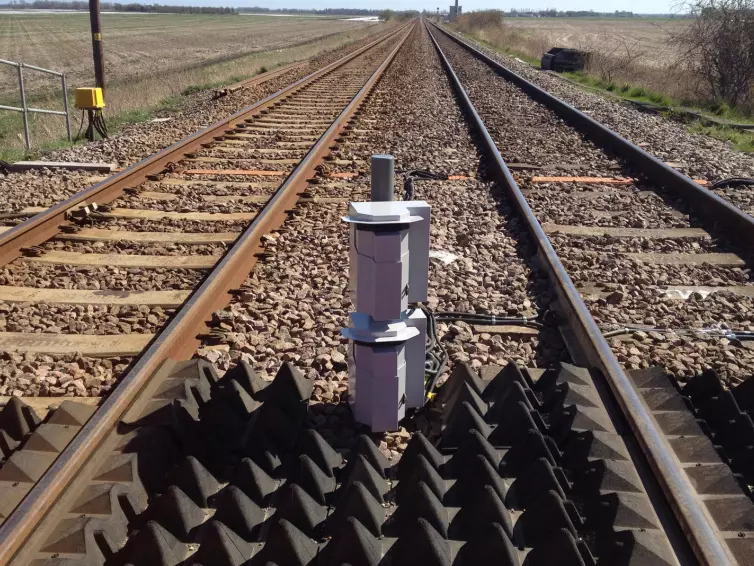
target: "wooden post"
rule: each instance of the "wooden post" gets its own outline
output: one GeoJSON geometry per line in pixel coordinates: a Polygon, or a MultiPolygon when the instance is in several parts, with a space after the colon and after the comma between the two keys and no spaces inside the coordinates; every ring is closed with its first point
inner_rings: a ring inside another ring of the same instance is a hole
{"type": "Polygon", "coordinates": [[[104,58],[102,32],[100,17],[100,0],[89,0],[90,22],[92,37],[93,56],[96,86],[102,89],[104,95],[105,87],[104,58]]]}

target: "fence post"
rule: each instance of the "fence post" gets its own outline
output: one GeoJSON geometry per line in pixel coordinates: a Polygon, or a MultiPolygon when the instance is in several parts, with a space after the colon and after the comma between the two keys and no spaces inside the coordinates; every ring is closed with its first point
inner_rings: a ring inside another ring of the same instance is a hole
{"type": "Polygon", "coordinates": [[[24,128],[26,149],[30,150],[31,146],[30,141],[29,127],[28,120],[28,110],[26,102],[25,91],[23,76],[23,63],[19,63],[18,70],[20,91],[23,113],[24,128]]]}
{"type": "Polygon", "coordinates": [[[102,32],[100,14],[100,0],[89,0],[90,22],[92,37],[92,44],[96,86],[101,88],[104,96],[105,90],[104,56],[102,32]]]}
{"type": "Polygon", "coordinates": [[[64,106],[67,134],[68,141],[72,143],[72,136],[71,129],[69,108],[67,96],[67,83],[65,73],[61,74],[64,106]]]}

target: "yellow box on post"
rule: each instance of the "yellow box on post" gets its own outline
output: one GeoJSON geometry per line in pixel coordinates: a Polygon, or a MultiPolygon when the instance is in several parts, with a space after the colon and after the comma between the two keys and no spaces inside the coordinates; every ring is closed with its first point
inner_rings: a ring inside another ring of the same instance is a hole
{"type": "Polygon", "coordinates": [[[75,106],[79,109],[101,109],[105,107],[103,95],[101,88],[77,88],[75,95],[75,106]]]}

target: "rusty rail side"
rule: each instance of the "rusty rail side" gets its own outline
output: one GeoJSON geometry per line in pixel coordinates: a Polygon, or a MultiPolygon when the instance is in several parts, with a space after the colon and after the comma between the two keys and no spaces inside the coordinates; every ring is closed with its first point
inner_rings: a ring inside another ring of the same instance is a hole
{"type": "MultiPolygon", "coordinates": [[[[214,94],[215,98],[220,98],[233,93],[239,90],[253,86],[274,78],[291,70],[310,65],[311,59],[306,59],[301,61],[296,61],[240,81],[228,86],[215,89],[214,94]]],[[[390,30],[383,33],[377,34],[376,39],[378,40],[388,36],[390,30]]],[[[329,35],[337,35],[335,32],[329,35]]]]}
{"type": "Polygon", "coordinates": [[[203,282],[111,394],[0,528],[0,564],[27,564],[49,533],[45,526],[53,525],[65,514],[66,504],[74,501],[82,486],[88,483],[91,462],[96,460],[93,455],[112,429],[133,404],[151,377],[167,359],[189,359],[195,351],[197,330],[217,309],[226,305],[229,297],[228,291],[245,279],[256,260],[254,252],[259,249],[262,236],[281,224],[319,165],[323,163],[330,146],[343,130],[394,58],[416,25],[411,23],[397,31],[409,29],[384,61],[290,175],[203,282]]]}
{"type": "Polygon", "coordinates": [[[303,67],[309,64],[309,59],[288,64],[259,74],[225,87],[215,89],[214,94],[214,98],[221,98],[242,89],[247,88],[259,84],[283,74],[289,71],[303,67]]]}
{"type": "Polygon", "coordinates": [[[321,77],[344,65],[368,50],[406,29],[405,25],[321,69],[312,73],[262,100],[200,131],[185,138],[149,157],[51,207],[45,211],[16,226],[0,235],[0,265],[4,265],[20,256],[23,248],[39,245],[53,237],[58,231],[59,225],[65,222],[66,213],[82,205],[90,203],[105,204],[121,196],[126,188],[138,185],[147,180],[149,176],[162,172],[171,163],[177,162],[186,154],[196,150],[204,144],[225,133],[246,118],[271,106],[282,98],[294,93],[321,77]]]}
{"type": "Polygon", "coordinates": [[[689,538],[689,542],[700,563],[717,566],[736,563],[721,540],[702,502],[698,496],[673,449],[609,346],[548,238],[504,161],[496,145],[436,40],[431,37],[462,105],[471,117],[471,122],[483,139],[483,148],[492,158],[494,175],[506,190],[536,244],[539,255],[556,291],[563,314],[590,364],[601,372],[620,407],[682,528],[689,538]]]}

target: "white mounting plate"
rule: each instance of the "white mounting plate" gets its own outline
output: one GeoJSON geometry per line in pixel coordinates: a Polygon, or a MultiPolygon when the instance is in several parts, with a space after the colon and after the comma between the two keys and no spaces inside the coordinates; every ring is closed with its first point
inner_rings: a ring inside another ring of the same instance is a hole
{"type": "Polygon", "coordinates": [[[341,334],[345,337],[349,339],[367,343],[381,343],[404,342],[419,334],[419,330],[408,326],[404,321],[375,321],[368,315],[354,311],[350,316],[352,327],[341,329],[341,334]]]}
{"type": "Polygon", "coordinates": [[[399,201],[388,201],[386,202],[351,202],[349,206],[349,216],[342,217],[342,220],[349,223],[360,224],[380,225],[391,224],[404,224],[416,222],[423,220],[422,216],[412,216],[404,203],[399,201]]]}

